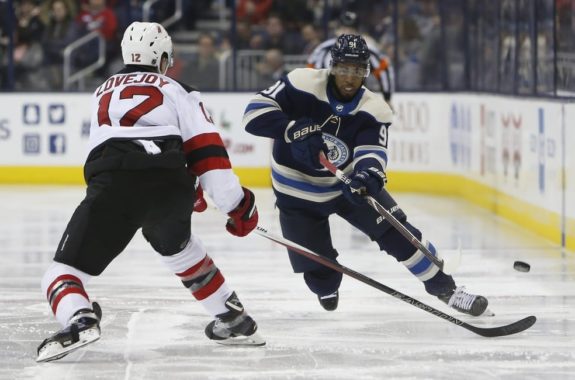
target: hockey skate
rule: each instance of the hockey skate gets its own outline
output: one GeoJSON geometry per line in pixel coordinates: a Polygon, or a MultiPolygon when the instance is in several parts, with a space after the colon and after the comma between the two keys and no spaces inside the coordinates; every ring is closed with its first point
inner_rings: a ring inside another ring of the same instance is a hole
{"type": "Polygon", "coordinates": [[[37,362],[46,362],[60,359],[79,348],[96,341],[100,338],[100,330],[99,323],[101,319],[102,313],[100,306],[95,302],[92,305],[93,309],[80,309],[70,320],[68,326],[43,341],[38,348],[38,353],[37,362]]]}
{"type": "Polygon", "coordinates": [[[493,314],[487,309],[488,301],[484,296],[467,293],[464,286],[462,286],[438,296],[438,298],[449,306],[460,312],[474,316],[479,316],[485,313],[491,315],[493,314]]]}
{"type": "Polygon", "coordinates": [[[257,324],[244,310],[244,308],[234,292],[230,296],[225,302],[225,306],[229,311],[225,313],[217,315],[215,320],[209,323],[206,327],[205,332],[207,337],[217,343],[224,345],[245,346],[263,346],[266,342],[257,332],[257,324]]]}
{"type": "Polygon", "coordinates": [[[338,305],[339,295],[338,291],[335,291],[334,293],[323,296],[318,296],[318,298],[319,302],[324,309],[328,311],[333,311],[337,309],[338,305]]]}

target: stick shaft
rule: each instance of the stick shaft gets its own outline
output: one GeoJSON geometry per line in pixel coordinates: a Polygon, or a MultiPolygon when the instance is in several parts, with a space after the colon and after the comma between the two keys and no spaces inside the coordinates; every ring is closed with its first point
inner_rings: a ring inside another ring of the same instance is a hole
{"type": "MultiPolygon", "coordinates": [[[[368,195],[364,196],[370,206],[383,217],[409,241],[413,245],[418,249],[435,265],[441,270],[449,274],[449,273],[445,271],[445,262],[436,256],[416,237],[400,222],[374,198],[368,195]]],[[[343,172],[330,162],[324,154],[320,154],[320,160],[321,164],[345,184],[348,185],[351,183],[351,179],[346,176],[343,172]]]]}
{"type": "Polygon", "coordinates": [[[537,319],[533,316],[528,317],[521,320],[505,326],[490,328],[481,328],[466,323],[448,314],[442,312],[415,299],[389,287],[371,278],[342,265],[334,260],[324,257],[282,237],[271,234],[267,229],[257,226],[254,232],[259,235],[267,239],[275,242],[309,259],[319,263],[336,271],[349,276],[409,304],[449,322],[462,327],[479,335],[486,337],[494,337],[514,334],[522,331],[532,326],[537,319]]]}

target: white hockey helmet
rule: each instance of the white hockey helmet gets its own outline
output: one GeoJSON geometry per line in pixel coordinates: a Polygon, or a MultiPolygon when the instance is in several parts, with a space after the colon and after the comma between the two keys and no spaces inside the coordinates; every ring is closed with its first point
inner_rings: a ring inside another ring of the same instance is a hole
{"type": "Polygon", "coordinates": [[[160,66],[162,54],[167,54],[169,62],[168,67],[173,66],[173,45],[170,37],[164,27],[160,24],[152,22],[134,22],[129,25],[124,33],[121,46],[123,61],[125,65],[143,65],[156,67],[159,73],[164,74],[166,73],[161,71],[160,66]]]}

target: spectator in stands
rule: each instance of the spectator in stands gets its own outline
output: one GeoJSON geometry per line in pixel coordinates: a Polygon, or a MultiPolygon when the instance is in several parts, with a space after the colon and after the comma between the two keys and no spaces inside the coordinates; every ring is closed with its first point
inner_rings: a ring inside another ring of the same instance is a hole
{"type": "Polygon", "coordinates": [[[287,72],[284,66],[284,61],[282,52],[278,49],[270,49],[265,52],[263,60],[255,66],[257,74],[257,88],[267,88],[279,80],[287,72]]]}
{"type": "MultiPolygon", "coordinates": [[[[106,65],[97,73],[105,77],[108,64],[113,61],[118,54],[117,30],[118,24],[117,18],[113,10],[106,5],[106,0],[88,0],[88,4],[78,13],[77,20],[82,29],[88,32],[98,31],[104,39],[106,44],[106,65]]],[[[92,64],[97,58],[97,46],[95,42],[86,44],[82,49],[81,60],[77,63],[82,66],[92,64]]]]}
{"type": "Polygon", "coordinates": [[[42,44],[44,55],[44,68],[48,73],[47,77],[50,89],[62,89],[62,75],[63,51],[67,45],[74,41],[81,35],[78,26],[75,22],[72,8],[73,4],[68,0],[52,0],[48,2],[50,8],[49,15],[46,26],[46,30],[43,36],[42,44]]]}
{"type": "Polygon", "coordinates": [[[234,41],[235,48],[239,50],[251,49],[252,47],[250,46],[252,35],[252,24],[244,20],[245,21],[238,20],[236,27],[235,35],[230,39],[234,41]]]}
{"type": "Polygon", "coordinates": [[[271,15],[268,19],[266,23],[265,29],[262,35],[262,44],[261,48],[265,50],[274,49],[279,49],[285,54],[301,54],[303,47],[303,41],[299,31],[290,32],[285,30],[282,19],[276,15],[271,15]]]}
{"type": "Polygon", "coordinates": [[[112,44],[117,40],[117,27],[118,25],[116,16],[113,10],[107,6],[105,0],[89,0],[87,6],[81,10],[77,18],[80,24],[89,32],[96,30],[103,36],[107,43],[112,44]]]}
{"type": "Polygon", "coordinates": [[[195,59],[189,62],[182,68],[181,75],[182,81],[196,87],[201,91],[219,90],[219,62],[216,50],[216,46],[215,39],[209,34],[201,34],[198,39],[198,53],[195,59]]]}
{"type": "Polygon", "coordinates": [[[142,7],[145,1],[146,0],[123,0],[116,2],[116,4],[108,4],[109,7],[112,8],[116,16],[118,23],[118,30],[125,30],[133,21],[142,20],[142,7]]]}
{"type": "MultiPolygon", "coordinates": [[[[412,90],[421,86],[421,65],[420,56],[422,37],[417,23],[412,13],[408,10],[408,3],[400,1],[398,4],[398,22],[397,26],[398,50],[396,53],[399,64],[398,73],[398,81],[401,85],[401,88],[405,90],[412,90]]],[[[390,47],[394,45],[395,40],[389,40],[384,44],[390,47]]],[[[382,37],[391,38],[392,33],[382,37]]]]}
{"type": "Polygon", "coordinates": [[[0,64],[0,89],[3,89],[6,85],[8,81],[8,70],[6,69],[7,63],[7,53],[9,42],[7,20],[9,16],[8,7],[6,2],[0,2],[0,64]]]}
{"type": "Polygon", "coordinates": [[[272,5],[272,0],[239,0],[237,4],[236,12],[236,16],[239,21],[246,21],[251,24],[260,24],[264,22],[268,16],[268,14],[272,5]]]}
{"type": "Polygon", "coordinates": [[[301,34],[305,44],[303,49],[302,54],[308,55],[312,53],[313,51],[321,42],[320,34],[312,23],[303,26],[301,30],[301,34]]]}
{"type": "MultiPolygon", "coordinates": [[[[421,38],[421,46],[419,50],[420,54],[421,72],[420,78],[422,87],[428,90],[440,90],[443,82],[443,73],[446,69],[443,58],[447,47],[442,45],[446,43],[445,37],[442,37],[441,22],[439,15],[439,8],[437,0],[426,0],[421,2],[421,11],[414,15],[421,38]]],[[[447,25],[447,20],[443,23],[447,25]]]]}
{"type": "Polygon", "coordinates": [[[299,31],[304,24],[314,22],[314,17],[313,8],[315,4],[307,0],[290,0],[288,1],[274,1],[271,9],[271,13],[278,16],[283,21],[284,27],[289,33],[299,31]]]}
{"type": "Polygon", "coordinates": [[[42,48],[40,43],[44,27],[39,16],[40,10],[35,0],[23,0],[16,4],[15,12],[17,21],[15,37],[14,59],[15,81],[15,87],[17,90],[32,89],[43,89],[44,83],[42,76],[38,75],[38,71],[41,67],[42,61],[42,48]]]}

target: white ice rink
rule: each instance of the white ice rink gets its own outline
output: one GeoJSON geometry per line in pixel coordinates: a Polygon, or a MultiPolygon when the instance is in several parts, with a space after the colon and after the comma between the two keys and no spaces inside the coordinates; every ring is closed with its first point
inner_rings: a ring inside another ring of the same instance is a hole
{"type": "MultiPolygon", "coordinates": [[[[453,250],[461,239],[464,257],[455,278],[457,283],[486,296],[496,317],[472,318],[458,313],[425,293],[422,285],[402,266],[340,220],[333,219],[332,234],[343,265],[478,327],[501,326],[533,314],[539,319],[535,325],[519,335],[485,339],[346,276],[340,290],[340,307],[334,312],[325,312],[305,285],[301,276],[292,273],[284,248],[254,234],[244,238],[233,237],[224,230],[225,217],[213,210],[193,217],[194,230],[258,324],[268,345],[256,348],[221,347],[205,338],[203,329],[211,319],[178,280],[161,263],[139,232],[128,248],[101,277],[95,279],[86,287],[92,299],[98,301],[103,308],[102,339],[54,363],[36,364],[36,348],[41,341],[58,328],[40,291],[40,278],[51,261],[62,232],[74,208],[83,197],[84,187],[42,187],[2,186],[0,196],[0,379],[154,379],[462,379],[575,379],[575,256],[484,210],[452,198],[404,194],[395,195],[412,222],[439,248],[453,250]],[[531,263],[530,273],[517,272],[512,267],[515,259],[531,263]]],[[[256,190],[261,225],[279,235],[279,231],[271,190],[256,190]]]]}

